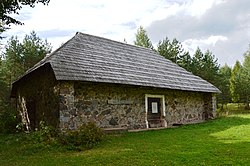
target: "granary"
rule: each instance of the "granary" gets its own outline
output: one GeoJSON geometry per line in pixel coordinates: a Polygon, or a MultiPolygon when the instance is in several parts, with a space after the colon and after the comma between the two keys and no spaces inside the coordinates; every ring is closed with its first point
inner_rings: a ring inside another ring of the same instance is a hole
{"type": "Polygon", "coordinates": [[[16,108],[20,113],[23,122],[28,129],[34,129],[39,126],[39,121],[44,121],[48,124],[63,129],[75,129],[83,123],[90,121],[94,121],[99,127],[104,128],[146,129],[148,128],[167,127],[177,124],[183,124],[200,122],[214,117],[215,109],[215,94],[220,91],[213,85],[189,72],[161,56],[152,50],[107,39],[77,32],[76,35],[25,73],[26,74],[13,83],[11,95],[16,101],[16,108]]]}

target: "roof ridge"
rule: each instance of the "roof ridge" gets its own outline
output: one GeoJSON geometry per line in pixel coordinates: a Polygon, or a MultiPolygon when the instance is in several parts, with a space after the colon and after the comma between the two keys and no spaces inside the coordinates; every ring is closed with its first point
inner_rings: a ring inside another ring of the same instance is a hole
{"type": "Polygon", "coordinates": [[[56,50],[52,51],[49,56],[48,59],[52,57],[51,56],[55,55],[57,52],[63,48],[71,41],[75,38],[78,32],[76,34],[67,41],[59,46],[56,50]]]}
{"type": "Polygon", "coordinates": [[[88,33],[78,32],[80,31],[76,32],[76,35],[79,35],[77,34],[81,35],[93,37],[98,38],[103,40],[107,40],[111,42],[115,42],[120,44],[127,45],[134,47],[148,50],[153,51],[155,52],[156,51],[149,48],[141,46],[135,45],[128,43],[126,43],[119,41],[107,38],[99,36],[87,34],[88,33]]]}

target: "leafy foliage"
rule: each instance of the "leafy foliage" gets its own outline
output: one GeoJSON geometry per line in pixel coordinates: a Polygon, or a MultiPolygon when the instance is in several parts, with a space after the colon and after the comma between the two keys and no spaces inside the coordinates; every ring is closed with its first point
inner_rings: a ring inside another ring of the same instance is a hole
{"type": "Polygon", "coordinates": [[[193,57],[191,65],[192,66],[191,71],[194,74],[201,77],[202,78],[215,85],[219,84],[218,83],[218,77],[219,65],[214,55],[208,50],[204,53],[203,54],[199,47],[197,49],[193,57]]]}
{"type": "Polygon", "coordinates": [[[243,66],[238,60],[234,66],[230,80],[230,91],[232,96],[232,100],[235,102],[242,102],[246,104],[246,109],[250,109],[249,107],[250,93],[250,55],[248,50],[245,54],[244,59],[243,66]]]}
{"type": "Polygon", "coordinates": [[[134,42],[135,45],[144,47],[149,48],[153,50],[154,49],[152,44],[148,36],[147,37],[147,33],[145,29],[144,29],[141,25],[137,31],[136,36],[136,40],[134,42]]]}
{"type": "Polygon", "coordinates": [[[4,79],[10,88],[12,82],[25,72],[23,67],[22,58],[22,46],[17,37],[11,37],[6,47],[5,52],[3,55],[4,59],[3,60],[3,65],[5,72],[5,77],[4,79]]]}
{"type": "Polygon", "coordinates": [[[159,42],[157,51],[158,50],[159,54],[170,60],[175,63],[196,75],[201,77],[202,78],[215,85],[218,85],[218,81],[219,75],[218,77],[219,65],[217,61],[217,60],[213,54],[208,50],[204,53],[202,52],[200,48],[198,48],[192,58],[189,53],[190,52],[184,51],[181,44],[178,40],[174,39],[171,43],[167,38],[164,40],[159,42]]]}
{"type": "Polygon", "coordinates": [[[246,105],[246,109],[250,109],[249,107],[250,93],[250,71],[245,68],[244,65],[237,77],[237,82],[239,82],[239,86],[240,88],[239,92],[240,94],[240,98],[241,102],[245,103],[246,105]]]}
{"type": "Polygon", "coordinates": [[[68,146],[73,149],[77,149],[81,150],[81,147],[89,149],[94,147],[96,145],[103,139],[104,135],[103,130],[96,126],[97,125],[93,122],[88,122],[79,127],[77,130],[69,130],[65,133],[63,133],[63,135],[61,138],[61,143],[68,146]]]}
{"type": "Polygon", "coordinates": [[[228,103],[231,102],[230,86],[230,82],[231,74],[232,72],[230,67],[226,64],[220,68],[219,71],[219,80],[220,84],[218,84],[218,88],[220,89],[222,93],[218,95],[217,100],[218,98],[218,102],[222,104],[222,109],[223,107],[223,105],[228,103]]]}
{"type": "Polygon", "coordinates": [[[46,41],[48,40],[43,41],[41,38],[40,39],[37,35],[33,30],[30,35],[26,35],[24,39],[21,47],[22,49],[22,57],[24,70],[27,70],[32,67],[38,62],[45,57],[47,53],[48,54],[50,53],[52,49],[50,44],[46,41]]]}
{"type": "Polygon", "coordinates": [[[192,59],[189,53],[190,52],[184,51],[182,44],[178,40],[174,38],[172,41],[172,43],[166,36],[166,38],[159,42],[157,46],[157,52],[161,55],[167,59],[168,59],[189,71],[191,71],[191,65],[192,59]]]}
{"type": "Polygon", "coordinates": [[[35,145],[35,146],[41,148],[52,147],[61,147],[65,148],[69,150],[75,150],[79,151],[93,148],[95,146],[101,142],[104,138],[104,133],[102,129],[96,126],[95,122],[90,122],[86,123],[81,126],[76,130],[72,130],[62,131],[55,128],[46,124],[44,121],[41,121],[38,128],[34,131],[25,134],[23,140],[23,141],[30,142],[35,145]]]}
{"type": "Polygon", "coordinates": [[[230,80],[230,90],[232,98],[232,101],[235,102],[240,102],[240,88],[241,90],[240,83],[239,74],[241,71],[242,67],[239,61],[236,61],[236,62],[232,70],[232,74],[230,80]]]}
{"type": "Polygon", "coordinates": [[[31,141],[35,144],[43,144],[47,145],[56,144],[59,136],[59,131],[53,127],[52,126],[48,126],[44,121],[40,121],[39,126],[36,130],[32,132],[27,134],[26,137],[27,140],[31,141]]]}
{"type": "Polygon", "coordinates": [[[10,86],[11,83],[20,76],[27,70],[32,67],[49,53],[51,52],[51,47],[49,43],[48,44],[46,40],[44,41],[40,38],[37,35],[33,30],[30,34],[31,35],[26,35],[22,43],[16,38],[18,37],[11,37],[7,45],[3,54],[2,65],[2,71],[3,69],[5,73],[5,77],[3,80],[10,86]]]}
{"type": "Polygon", "coordinates": [[[21,10],[23,5],[29,6],[33,8],[34,6],[35,8],[35,4],[40,3],[46,5],[51,1],[49,0],[13,0],[3,0],[1,1],[0,10],[0,32],[2,32],[6,30],[6,26],[10,25],[11,24],[15,24],[20,25],[23,23],[11,16],[11,14],[19,14],[18,12],[21,10]]]}
{"type": "Polygon", "coordinates": [[[13,133],[19,131],[16,128],[16,127],[18,124],[18,120],[16,111],[11,107],[5,103],[4,102],[0,102],[0,108],[4,110],[0,111],[0,129],[1,133],[13,133]]]}
{"type": "Polygon", "coordinates": [[[13,114],[14,108],[11,107],[10,95],[11,87],[12,82],[22,75],[27,70],[34,65],[49,53],[51,52],[51,48],[50,44],[43,40],[38,37],[34,31],[30,35],[26,35],[22,43],[15,37],[11,37],[6,46],[5,50],[1,56],[0,61],[0,118],[6,119],[10,119],[10,121],[5,120],[1,122],[1,127],[8,129],[8,131],[14,131],[16,123],[12,125],[8,124],[14,119],[12,118],[17,118],[15,114],[13,114]],[[10,130],[9,127],[14,128],[10,130]]]}
{"type": "Polygon", "coordinates": [[[195,75],[199,76],[202,78],[215,85],[219,84],[218,80],[219,76],[219,66],[217,58],[208,50],[204,53],[202,52],[200,48],[198,48],[192,58],[188,51],[184,51],[182,47],[182,45],[179,41],[175,39],[171,42],[166,38],[165,40],[159,42],[158,47],[158,53],[171,61],[176,63],[180,66],[191,72],[195,75]]]}
{"type": "Polygon", "coordinates": [[[249,109],[250,109],[249,102],[250,104],[250,46],[249,48],[244,55],[244,59],[242,71],[240,75],[241,77],[242,94],[243,97],[244,95],[243,101],[246,105],[246,108],[249,109]]]}

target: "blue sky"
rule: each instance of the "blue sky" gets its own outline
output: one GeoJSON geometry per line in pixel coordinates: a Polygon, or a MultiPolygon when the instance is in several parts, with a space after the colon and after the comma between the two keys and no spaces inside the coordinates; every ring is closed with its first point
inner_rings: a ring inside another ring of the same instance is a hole
{"type": "Polygon", "coordinates": [[[192,54],[198,46],[205,52],[208,48],[218,58],[218,62],[222,65],[226,63],[232,66],[238,58],[242,62],[244,52],[248,49],[250,34],[250,0],[125,0],[67,0],[51,0],[48,6],[38,5],[34,8],[24,7],[19,14],[14,16],[22,21],[26,25],[20,26],[12,26],[11,29],[4,33],[7,38],[13,35],[17,36],[21,39],[25,34],[29,34],[32,30],[36,31],[40,37],[48,40],[55,49],[72,37],[78,31],[119,41],[126,41],[132,44],[137,30],[139,26],[143,26],[147,31],[149,36],[154,44],[157,45],[158,41],[167,37],[171,39],[176,38],[181,41],[185,49],[189,50],[192,54]]]}

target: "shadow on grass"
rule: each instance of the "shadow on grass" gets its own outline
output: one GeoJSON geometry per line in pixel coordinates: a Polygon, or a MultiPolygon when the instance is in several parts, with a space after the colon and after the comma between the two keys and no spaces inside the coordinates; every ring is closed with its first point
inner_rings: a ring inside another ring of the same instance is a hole
{"type": "Polygon", "coordinates": [[[218,122],[221,120],[222,122],[223,120],[225,121],[219,131],[214,132],[209,135],[214,137],[219,141],[223,143],[235,143],[246,142],[250,142],[250,116],[248,115],[241,114],[243,115],[241,115],[237,114],[239,115],[235,115],[222,119],[221,118],[218,122]]]}
{"type": "MultiPolygon", "coordinates": [[[[187,144],[182,144],[182,150],[178,152],[178,156],[182,156],[185,160],[194,162],[200,165],[223,165],[227,164],[232,165],[248,165],[250,161],[249,154],[250,156],[250,114],[246,115],[235,115],[214,120],[209,121],[202,124],[184,126],[181,130],[188,130],[194,134],[189,134],[190,139],[186,139],[187,144]],[[197,144],[198,148],[195,146],[197,144]]],[[[190,165],[185,162],[181,162],[181,164],[186,163],[184,164],[190,165]]]]}
{"type": "MultiPolygon", "coordinates": [[[[151,160],[154,160],[154,164],[164,165],[168,164],[173,165],[225,165],[248,165],[250,158],[250,115],[237,115],[211,120],[207,122],[199,124],[194,124],[182,126],[178,128],[173,128],[155,131],[147,131],[135,133],[129,133],[120,138],[113,140],[111,148],[107,144],[105,148],[117,151],[112,156],[117,157],[119,153],[124,155],[128,154],[122,149],[129,149],[130,156],[134,164],[142,165],[150,163],[151,160]],[[112,146],[115,145],[115,149],[112,146]]],[[[120,164],[124,157],[120,155],[120,164]]],[[[109,156],[105,157],[108,161],[109,156]]],[[[127,162],[128,165],[133,163],[127,162]]]]}

